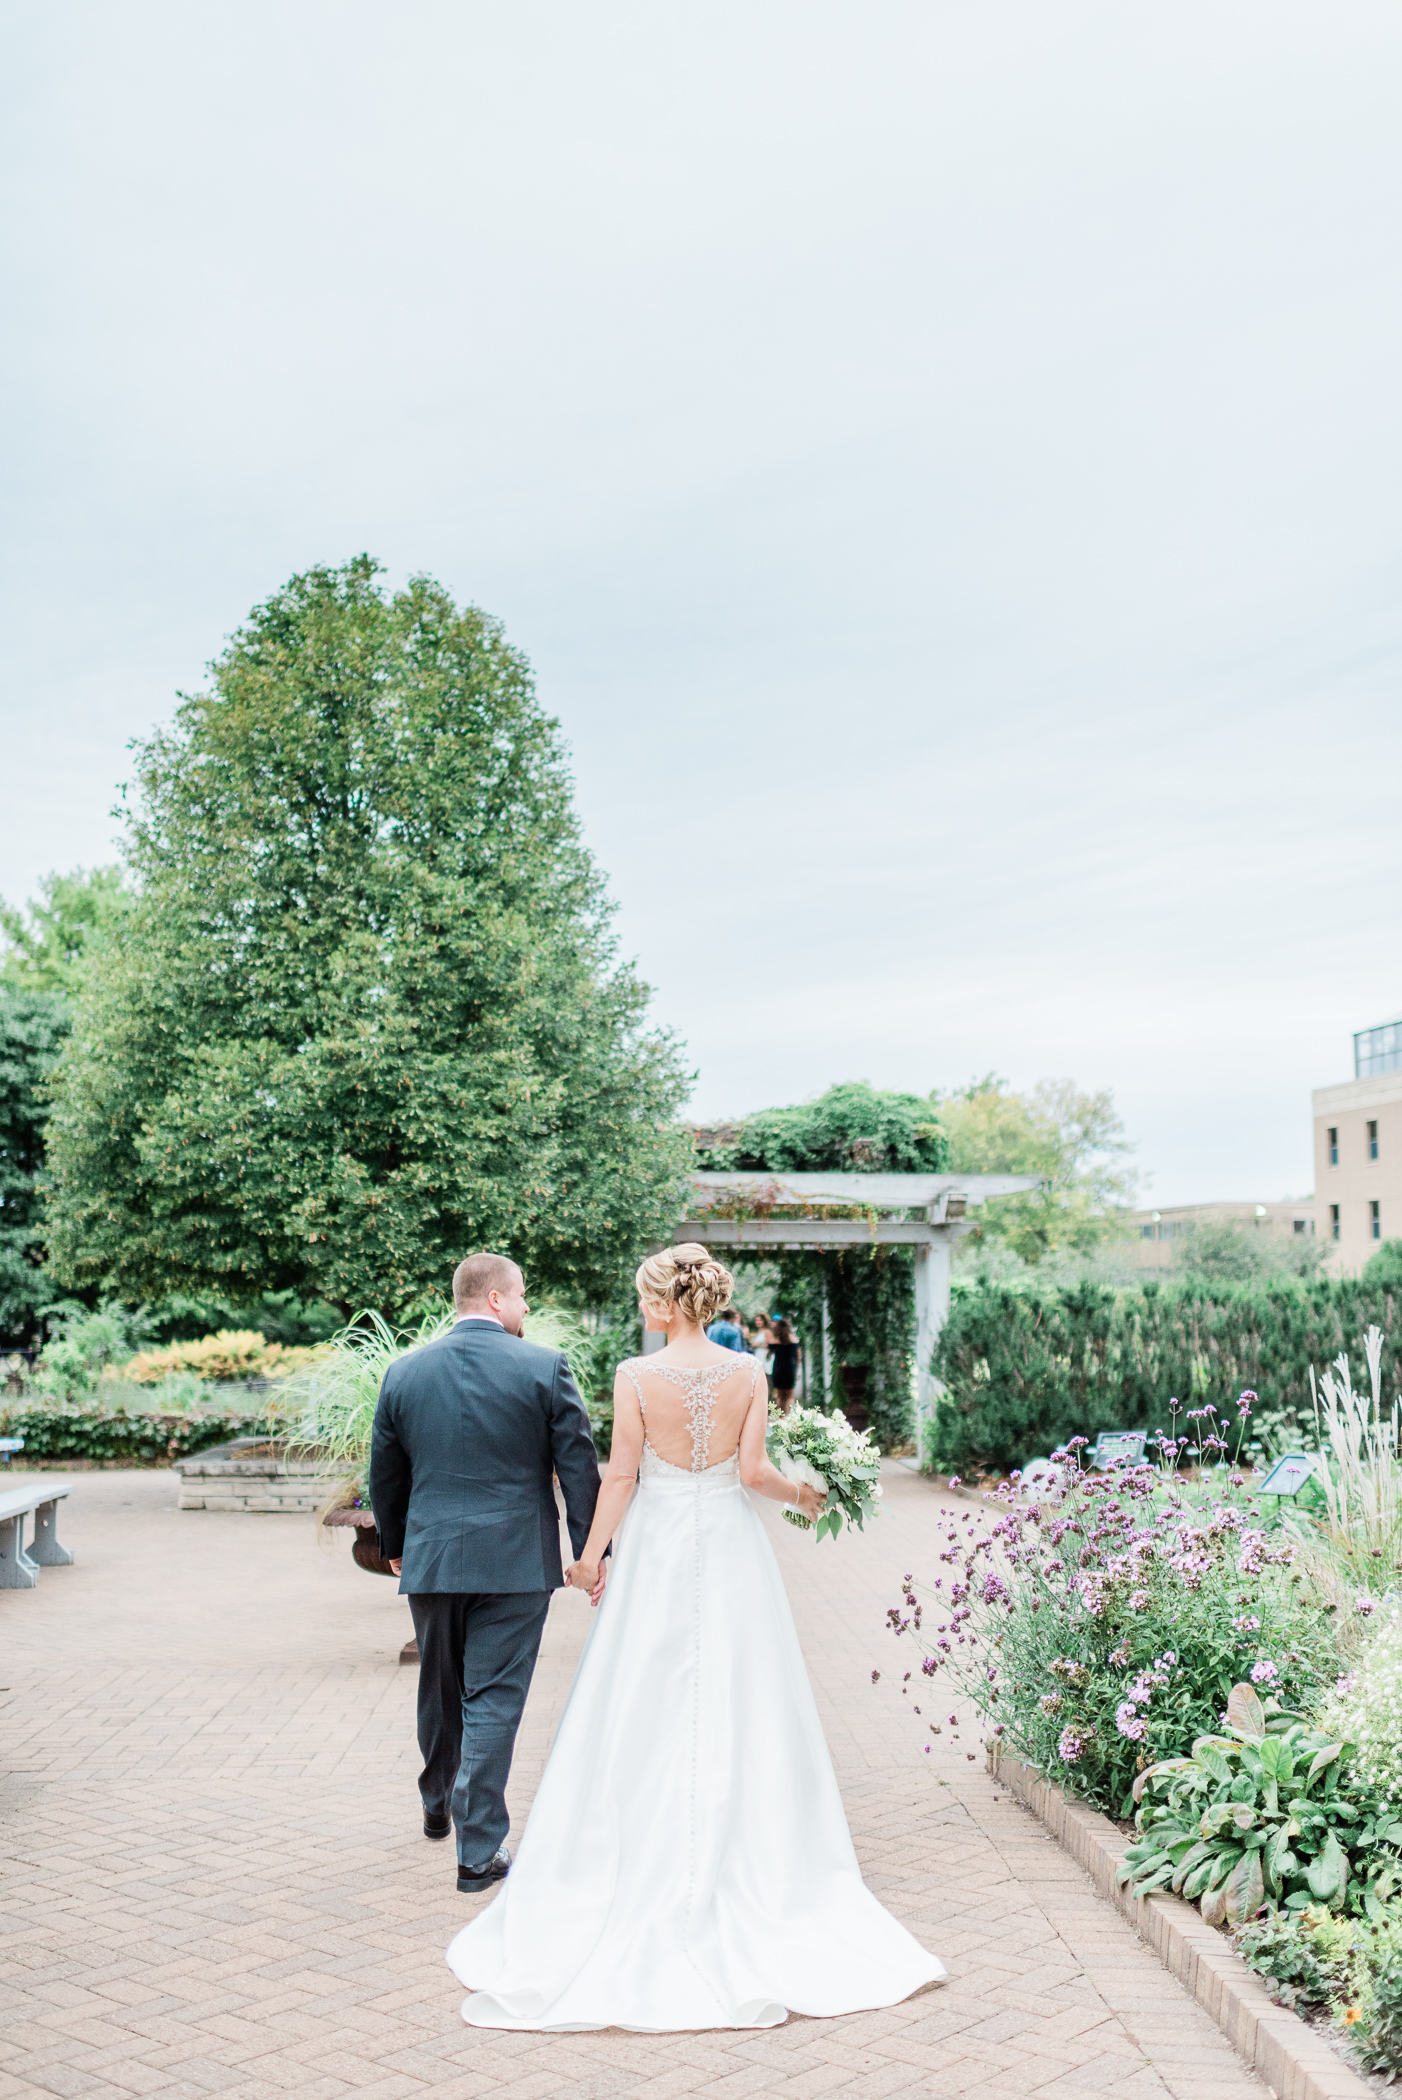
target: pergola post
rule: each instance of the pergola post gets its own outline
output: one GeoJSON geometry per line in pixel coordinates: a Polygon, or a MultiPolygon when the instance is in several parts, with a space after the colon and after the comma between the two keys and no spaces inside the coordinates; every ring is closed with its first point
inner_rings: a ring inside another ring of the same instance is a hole
{"type": "Polygon", "coordinates": [[[921,1465],[926,1462],[928,1429],[934,1414],[935,1381],[929,1368],[934,1347],[948,1315],[950,1300],[950,1247],[947,1232],[934,1227],[929,1242],[914,1249],[916,1329],[916,1451],[921,1465]]]}

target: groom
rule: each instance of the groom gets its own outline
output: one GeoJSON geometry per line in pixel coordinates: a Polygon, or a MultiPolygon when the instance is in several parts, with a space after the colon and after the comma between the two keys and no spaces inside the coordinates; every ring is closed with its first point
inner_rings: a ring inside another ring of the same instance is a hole
{"type": "Polygon", "coordinates": [[[448,1335],[392,1363],[381,1388],[372,1431],[370,1498],[386,1556],[408,1595],[420,1653],[417,1738],[425,1761],[420,1783],[426,1836],[445,1839],[456,1823],[459,1890],[481,1890],[510,1871],[504,1790],[552,1590],[564,1584],[552,1473],[559,1477],[575,1557],[584,1548],[599,1491],[599,1467],[586,1413],[564,1356],[521,1339],[527,1308],[522,1273],[505,1257],[480,1252],[460,1263],[452,1279],[456,1324],[448,1335]]]}

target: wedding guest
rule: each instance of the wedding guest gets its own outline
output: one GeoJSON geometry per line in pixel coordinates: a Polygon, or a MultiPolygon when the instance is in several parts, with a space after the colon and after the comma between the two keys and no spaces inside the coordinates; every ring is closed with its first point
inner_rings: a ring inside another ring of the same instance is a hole
{"type": "Polygon", "coordinates": [[[792,1405],[796,1388],[800,1348],[797,1337],[788,1320],[781,1318],[773,1328],[772,1341],[773,1364],[771,1378],[772,1397],[783,1413],[787,1415],[792,1405]]]}
{"type": "Polygon", "coordinates": [[[746,1343],[739,1317],[733,1307],[727,1307],[706,1330],[706,1339],[724,1348],[740,1353],[746,1353],[746,1343]]]}

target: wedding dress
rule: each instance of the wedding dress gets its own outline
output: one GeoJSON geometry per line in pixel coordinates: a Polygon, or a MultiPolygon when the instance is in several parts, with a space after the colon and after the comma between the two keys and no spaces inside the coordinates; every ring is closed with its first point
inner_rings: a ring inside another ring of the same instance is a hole
{"type": "Polygon", "coordinates": [[[945,1970],[879,1903],[862,1881],[777,1562],[758,1513],[740,1481],[738,1452],[711,1466],[707,1451],[717,1391],[736,1366],[664,1371],[644,1357],[624,1365],[647,1418],[639,1372],[681,1386],[693,1444],[690,1471],[662,1460],[645,1436],[638,1488],[617,1537],[610,1574],[512,1870],[492,1903],[451,1942],[447,1961],[469,1991],[462,2017],[478,2027],[573,2031],[615,2027],[651,2032],[779,2025],[791,2011],[824,2017],[895,2004],[945,1970]]]}

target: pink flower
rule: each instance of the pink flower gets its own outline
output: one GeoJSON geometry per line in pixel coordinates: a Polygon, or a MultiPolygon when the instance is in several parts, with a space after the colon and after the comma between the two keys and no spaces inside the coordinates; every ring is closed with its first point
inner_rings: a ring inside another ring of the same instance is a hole
{"type": "Polygon", "coordinates": [[[1276,1662],[1264,1657],[1254,1665],[1249,1674],[1254,1683],[1269,1683],[1279,1675],[1276,1662]]]}
{"type": "Polygon", "coordinates": [[[1355,1602],[1354,1609],[1355,1613],[1363,1617],[1370,1617],[1376,1609],[1375,1601],[1369,1596],[1365,1594],[1359,1596],[1355,1602]]]}
{"type": "Polygon", "coordinates": [[[1146,1730],[1146,1723],[1138,1713],[1136,1707],[1129,1701],[1124,1701],[1116,1710],[1116,1725],[1119,1732],[1129,1740],[1137,1742],[1143,1740],[1146,1730]]]}

